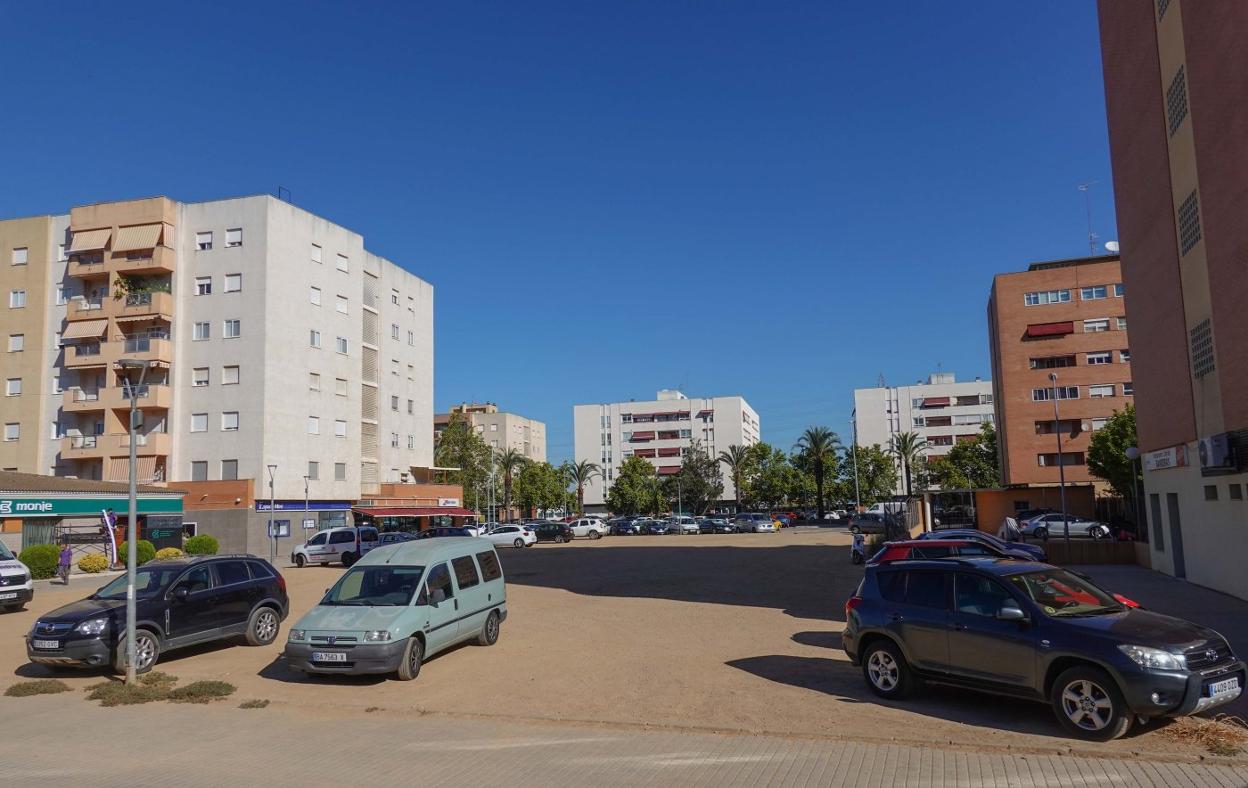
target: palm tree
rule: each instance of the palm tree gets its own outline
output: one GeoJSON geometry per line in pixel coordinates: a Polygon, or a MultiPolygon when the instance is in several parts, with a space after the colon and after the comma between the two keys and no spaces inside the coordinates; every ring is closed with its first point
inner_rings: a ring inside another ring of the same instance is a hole
{"type": "Polygon", "coordinates": [[[912,470],[915,463],[932,444],[915,432],[902,432],[891,436],[889,447],[889,451],[901,464],[904,475],[907,499],[912,496],[912,470]]]}
{"type": "Polygon", "coordinates": [[[567,466],[572,483],[576,485],[577,514],[583,513],[584,486],[594,478],[602,476],[599,464],[588,461],[579,461],[567,466]]]}
{"type": "Polygon", "coordinates": [[[717,458],[718,463],[727,466],[733,481],[735,494],[735,505],[737,510],[741,511],[741,500],[742,480],[748,461],[748,449],[739,445],[730,445],[726,451],[720,451],[717,458]]]}
{"type": "Polygon", "coordinates": [[[511,502],[512,486],[515,473],[525,464],[526,458],[514,448],[508,448],[503,451],[499,451],[496,456],[496,465],[503,477],[504,489],[504,509],[508,522],[511,518],[511,502]]]}
{"type": "Polygon", "coordinates": [[[840,443],[836,434],[822,426],[813,426],[806,429],[796,445],[798,449],[809,463],[815,477],[818,520],[822,521],[825,513],[824,504],[824,485],[827,466],[835,461],[836,453],[840,443]]]}

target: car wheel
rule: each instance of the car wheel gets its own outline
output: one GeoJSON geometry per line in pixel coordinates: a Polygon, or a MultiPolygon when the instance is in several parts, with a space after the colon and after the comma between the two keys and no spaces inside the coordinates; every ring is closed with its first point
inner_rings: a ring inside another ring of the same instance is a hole
{"type": "Polygon", "coordinates": [[[350,552],[344,552],[341,557],[342,565],[345,567],[349,567],[357,560],[354,554],[350,552]]]}
{"type": "Polygon", "coordinates": [[[886,699],[901,699],[909,693],[912,687],[911,671],[899,649],[893,642],[886,640],[879,640],[869,645],[863,657],[862,663],[864,677],[868,686],[875,695],[886,699]]]}
{"type": "Polygon", "coordinates": [[[303,568],[306,566],[307,562],[305,558],[301,553],[295,556],[294,564],[299,568],[303,568]]]}
{"type": "Polygon", "coordinates": [[[602,537],[602,533],[598,531],[590,531],[589,538],[592,540],[600,539],[602,537]]]}
{"type": "Polygon", "coordinates": [[[486,621],[478,638],[478,644],[482,646],[493,646],[497,641],[499,636],[501,619],[497,611],[491,611],[486,621]]]}
{"type": "Polygon", "coordinates": [[[259,607],[254,610],[249,619],[245,635],[247,643],[252,646],[263,646],[272,643],[277,637],[280,626],[280,620],[276,611],[269,607],[259,607]]]}
{"type": "Polygon", "coordinates": [[[1043,527],[1038,527],[1034,530],[1033,535],[1037,538],[1043,540],[1047,540],[1048,536],[1047,528],[1043,527]]]}
{"type": "Polygon", "coordinates": [[[523,548],[525,545],[523,538],[518,538],[514,540],[513,545],[516,548],[523,548]]]}
{"type": "Polygon", "coordinates": [[[408,642],[403,652],[397,672],[397,679],[404,681],[414,680],[419,674],[423,660],[423,645],[417,637],[411,637],[408,642]]]}
{"type": "Polygon", "coordinates": [[[1108,529],[1100,527],[1095,527],[1090,530],[1091,537],[1095,540],[1101,540],[1109,535],[1108,529]]]}
{"type": "MultiPolygon", "coordinates": [[[[160,653],[160,645],[158,637],[148,630],[138,628],[135,632],[135,650],[136,654],[135,667],[136,675],[148,672],[157,663],[160,653]]],[[[126,673],[126,642],[124,636],[118,644],[114,660],[114,670],[119,673],[126,673]]]]}
{"type": "Polygon", "coordinates": [[[1108,741],[1124,735],[1131,725],[1133,718],[1115,682],[1104,670],[1090,666],[1076,666],[1062,673],[1053,684],[1050,697],[1051,703],[1058,720],[1067,731],[1081,738],[1096,741],[1108,741]]]}

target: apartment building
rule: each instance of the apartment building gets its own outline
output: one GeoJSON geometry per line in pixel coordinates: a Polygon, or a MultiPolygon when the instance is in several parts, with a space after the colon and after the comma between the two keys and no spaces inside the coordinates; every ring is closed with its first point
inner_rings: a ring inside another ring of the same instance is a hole
{"type": "Polygon", "coordinates": [[[1026,271],[996,275],[987,305],[994,405],[1003,485],[1042,485],[1059,483],[1063,469],[1066,482],[1096,482],[1086,467],[1086,455],[1091,435],[1114,413],[1135,400],[1125,302],[1119,257],[1105,256],[1032,263],[1026,271]]]}
{"type": "MultiPolygon", "coordinates": [[[[947,455],[956,443],[977,438],[984,423],[992,423],[994,419],[992,383],[977,378],[969,382],[957,382],[955,373],[932,373],[925,381],[921,380],[910,386],[854,389],[855,441],[859,447],[879,446],[886,449],[896,434],[913,431],[930,444],[924,455],[928,460],[947,455]]],[[[904,494],[904,480],[899,476],[896,494],[904,494]]]]}
{"type": "Polygon", "coordinates": [[[1242,538],[1248,482],[1248,283],[1243,251],[1248,241],[1248,224],[1244,220],[1244,185],[1248,180],[1248,159],[1241,132],[1248,124],[1248,108],[1239,100],[1248,68],[1248,53],[1241,43],[1248,35],[1248,7],[1240,3],[1208,3],[1192,0],[1146,3],[1100,2],[1099,9],[1108,121],[1124,275],[1132,300],[1132,330],[1137,336],[1137,424],[1150,555],[1153,568],[1248,599],[1247,549],[1242,538]]]}
{"type": "MultiPolygon", "coordinates": [[[[697,445],[713,457],[731,445],[748,446],[760,442],[759,414],[740,396],[691,398],[677,390],[659,390],[654,400],[574,406],[574,455],[576,460],[595,462],[602,470],[602,475],[585,486],[585,506],[588,511],[603,511],[606,495],[625,457],[642,457],[654,465],[659,476],[678,473],[683,458],[697,445]]],[[[735,500],[735,490],[731,477],[720,466],[724,484],[723,502],[735,500]]]]}
{"type": "MultiPolygon", "coordinates": [[[[185,204],[163,197],[74,207],[67,217],[51,217],[53,244],[58,227],[69,228],[62,262],[52,261],[41,270],[50,303],[64,299],[66,313],[51,346],[62,345],[50,372],[31,382],[30,393],[52,392],[60,404],[41,416],[43,425],[56,424],[57,451],[38,464],[44,473],[110,481],[125,480],[129,474],[128,397],[118,360],[143,361],[144,369],[129,374],[143,419],[137,442],[137,475],[142,483],[250,479],[269,497],[269,466],[274,466],[272,497],[302,501],[306,493],[316,500],[351,501],[383,481],[398,481],[411,467],[432,465],[432,287],[402,268],[367,251],[359,234],[272,197],[260,196],[185,204]]],[[[36,455],[46,426],[17,450],[36,455]]]]}
{"type": "Polygon", "coordinates": [[[486,443],[498,452],[513,449],[524,457],[536,462],[546,462],[546,428],[545,423],[507,412],[500,412],[496,403],[463,403],[451,407],[450,412],[434,415],[435,440],[455,416],[461,416],[467,419],[486,443]]]}

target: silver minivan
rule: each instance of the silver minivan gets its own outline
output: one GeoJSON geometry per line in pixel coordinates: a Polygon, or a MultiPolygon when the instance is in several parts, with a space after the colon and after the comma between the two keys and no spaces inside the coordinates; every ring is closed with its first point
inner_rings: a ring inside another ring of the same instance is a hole
{"type": "Polygon", "coordinates": [[[396,673],[400,680],[415,679],[425,658],[470,639],[484,646],[494,645],[507,614],[504,576],[493,544],[481,538],[445,537],[395,544],[373,549],[351,566],[317,605],[292,627],[282,656],[292,668],[309,673],[334,674],[363,674],[396,673]]]}

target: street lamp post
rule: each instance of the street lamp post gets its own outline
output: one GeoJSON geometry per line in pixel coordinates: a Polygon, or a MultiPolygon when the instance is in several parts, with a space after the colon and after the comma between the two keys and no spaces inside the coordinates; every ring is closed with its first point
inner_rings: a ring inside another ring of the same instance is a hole
{"type": "Polygon", "coordinates": [[[275,508],[274,479],[275,471],[278,466],[275,464],[268,464],[267,469],[269,474],[270,502],[268,527],[271,549],[270,562],[276,562],[276,534],[274,530],[274,512],[275,508]]]}
{"type": "Polygon", "coordinates": [[[1142,467],[1137,471],[1137,465],[1142,459],[1140,449],[1136,446],[1128,446],[1125,451],[1126,456],[1131,462],[1131,468],[1133,475],[1132,485],[1133,499],[1133,510],[1136,522],[1136,539],[1143,542],[1148,542],[1148,530],[1144,513],[1144,497],[1140,488],[1142,484],[1142,467]]]}
{"type": "Polygon", "coordinates": [[[1058,402],[1057,372],[1050,372],[1049,377],[1052,384],[1052,391],[1055,422],[1055,432],[1057,436],[1057,456],[1059,472],[1060,497],[1064,527],[1064,539],[1068,544],[1070,539],[1069,526],[1069,518],[1066,500],[1066,488],[1064,472],[1064,456],[1062,452],[1062,433],[1058,402]]]}
{"type": "Polygon", "coordinates": [[[116,365],[123,371],[123,385],[130,402],[129,423],[129,458],[128,487],[126,627],[125,653],[126,673],[126,683],[132,685],[136,682],[135,645],[136,617],[137,523],[137,428],[139,424],[139,413],[136,402],[148,367],[146,362],[133,359],[120,359],[116,365]],[[130,370],[139,370],[138,384],[130,384],[130,370]]]}
{"type": "Polygon", "coordinates": [[[856,424],[856,410],[850,421],[852,434],[851,451],[854,470],[855,494],[855,510],[860,510],[860,501],[859,478],[856,455],[856,445],[857,441],[856,424]]]}
{"type": "Polygon", "coordinates": [[[304,474],[303,478],[305,490],[305,498],[304,517],[301,526],[300,534],[304,533],[306,530],[307,523],[310,518],[309,501],[309,476],[304,474]]]}

